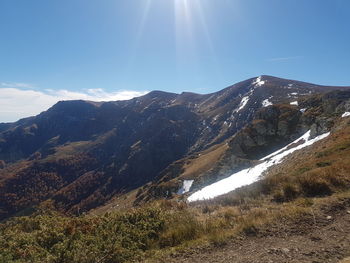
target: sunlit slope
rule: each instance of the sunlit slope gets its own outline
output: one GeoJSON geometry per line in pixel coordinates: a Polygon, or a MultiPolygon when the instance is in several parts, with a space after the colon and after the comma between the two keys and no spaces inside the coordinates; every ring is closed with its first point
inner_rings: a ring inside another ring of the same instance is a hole
{"type": "Polygon", "coordinates": [[[242,170],[253,167],[261,162],[261,159],[289,144],[310,130],[310,139],[312,140],[316,137],[327,133],[335,127],[338,120],[342,118],[349,109],[349,94],[346,92],[334,92],[323,95],[310,96],[299,100],[299,105],[282,104],[265,107],[259,110],[255,115],[253,121],[249,123],[237,133],[223,143],[194,155],[185,158],[175,162],[162,172],[158,180],[140,190],[137,201],[148,200],[155,198],[162,198],[177,197],[170,193],[175,193],[181,187],[183,180],[195,180],[191,188],[191,192],[195,192],[210,184],[214,183],[242,170]]]}

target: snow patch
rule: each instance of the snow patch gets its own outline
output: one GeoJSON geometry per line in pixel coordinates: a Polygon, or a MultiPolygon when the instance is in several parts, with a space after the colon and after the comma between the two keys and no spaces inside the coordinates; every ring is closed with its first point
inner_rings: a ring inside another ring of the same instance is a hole
{"type": "Polygon", "coordinates": [[[342,118],[350,116],[350,112],[345,112],[342,116],[342,118]]]}
{"type": "Polygon", "coordinates": [[[266,99],[262,101],[262,105],[263,107],[267,107],[271,105],[273,105],[273,103],[268,100],[270,99],[266,99]]]}
{"type": "Polygon", "coordinates": [[[257,78],[256,79],[252,84],[256,86],[257,87],[259,87],[265,84],[266,82],[267,81],[263,81],[261,76],[260,76],[257,78]]]}
{"type": "Polygon", "coordinates": [[[212,123],[217,121],[219,117],[219,115],[217,115],[213,118],[212,123]]]}
{"type": "Polygon", "coordinates": [[[298,106],[298,101],[294,101],[289,103],[291,104],[289,105],[294,105],[298,106]]]}
{"type": "Polygon", "coordinates": [[[313,139],[310,139],[310,131],[309,131],[290,144],[275,152],[261,159],[262,163],[250,168],[242,170],[234,174],[229,177],[205,187],[202,189],[192,194],[188,199],[189,203],[190,202],[209,199],[225,194],[234,190],[240,187],[251,184],[259,180],[263,173],[270,167],[277,164],[281,163],[286,156],[294,152],[310,145],[327,137],[330,133],[323,134],[313,139]],[[296,143],[301,143],[294,147],[293,147],[296,143]]]}
{"type": "Polygon", "coordinates": [[[240,105],[238,109],[235,111],[238,112],[244,108],[248,102],[249,100],[249,96],[245,96],[247,97],[243,97],[240,103],[240,105]]]}
{"type": "Polygon", "coordinates": [[[300,112],[304,113],[307,109],[308,108],[302,108],[304,109],[300,109],[300,112]]]}
{"type": "Polygon", "coordinates": [[[183,186],[178,190],[178,194],[182,195],[183,194],[184,194],[190,191],[190,189],[194,181],[195,180],[184,180],[183,182],[183,186]]]}

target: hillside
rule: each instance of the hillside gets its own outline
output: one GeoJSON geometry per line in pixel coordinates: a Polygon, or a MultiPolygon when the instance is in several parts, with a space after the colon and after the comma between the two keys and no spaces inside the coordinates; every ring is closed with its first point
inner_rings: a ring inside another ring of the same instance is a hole
{"type": "Polygon", "coordinates": [[[152,203],[147,206],[122,212],[110,212],[99,216],[89,215],[70,217],[51,212],[44,206],[31,216],[17,217],[0,224],[0,260],[7,262],[186,262],[278,262],[339,262],[350,255],[349,237],[350,211],[350,146],[350,117],[334,117],[334,125],[328,137],[287,157],[283,162],[271,168],[265,178],[255,183],[210,201],[187,204],[183,202],[165,201],[152,203]]]}
{"type": "Polygon", "coordinates": [[[15,123],[2,124],[0,136],[0,215],[3,220],[0,224],[0,262],[104,262],[262,262],[338,262],[350,255],[349,237],[350,209],[350,89],[320,86],[265,76],[244,81],[213,94],[201,95],[189,93],[175,94],[156,91],[132,100],[100,103],[81,101],[60,102],[47,111],[15,123]],[[207,201],[207,189],[213,189],[216,194],[207,201]]]}
{"type": "Polygon", "coordinates": [[[328,132],[334,125],[336,117],[340,117],[343,113],[349,110],[349,92],[333,92],[323,95],[311,95],[299,100],[299,106],[287,104],[280,104],[268,106],[257,111],[251,122],[233,136],[222,143],[200,153],[187,157],[175,162],[162,172],[158,178],[139,191],[136,203],[155,198],[163,197],[176,197],[176,191],[181,185],[184,180],[194,180],[191,191],[197,190],[204,186],[229,176],[243,169],[252,167],[255,164],[262,158],[279,149],[298,138],[309,130],[312,138],[328,132]]]}
{"type": "Polygon", "coordinates": [[[204,95],[189,93],[175,94],[158,91],[154,91],[144,96],[127,101],[98,103],[87,101],[63,101],[37,116],[21,120],[15,123],[1,124],[0,143],[0,158],[1,162],[0,177],[0,216],[4,218],[30,208],[44,201],[50,201],[56,209],[73,214],[79,214],[100,206],[117,197],[139,189],[134,204],[139,204],[160,198],[174,198],[184,179],[195,179],[193,190],[230,175],[235,171],[251,165],[258,158],[292,141],[310,128],[315,136],[333,127],[333,118],[344,112],[349,95],[348,87],[329,87],[266,76],[262,76],[241,82],[215,93],[204,95]],[[335,90],[340,90],[326,95],[318,95],[335,90]]]}

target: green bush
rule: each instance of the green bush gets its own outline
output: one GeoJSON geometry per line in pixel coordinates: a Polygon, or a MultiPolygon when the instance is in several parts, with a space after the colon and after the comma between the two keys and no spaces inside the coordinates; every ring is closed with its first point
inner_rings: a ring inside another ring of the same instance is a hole
{"type": "Polygon", "coordinates": [[[56,215],[36,215],[29,217],[23,217],[15,218],[3,224],[0,224],[0,262],[4,262],[9,263],[14,262],[18,263],[25,262],[45,262],[49,263],[60,262],[80,262],[84,263],[101,262],[125,262],[138,257],[146,250],[151,248],[155,241],[157,241],[164,227],[165,223],[164,213],[159,208],[145,208],[122,214],[115,213],[106,215],[99,217],[87,217],[72,218],[56,215]]]}

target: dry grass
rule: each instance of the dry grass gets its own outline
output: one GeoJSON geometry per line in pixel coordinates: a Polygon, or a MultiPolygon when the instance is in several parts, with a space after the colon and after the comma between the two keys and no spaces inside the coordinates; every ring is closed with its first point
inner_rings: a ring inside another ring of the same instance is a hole
{"type": "Polygon", "coordinates": [[[216,145],[200,153],[199,157],[192,159],[189,160],[184,166],[184,171],[180,176],[183,178],[195,178],[211,169],[213,163],[217,163],[224,154],[228,148],[229,147],[225,144],[219,144],[221,145],[216,145]]]}
{"type": "Polygon", "coordinates": [[[304,216],[313,216],[317,205],[326,204],[345,196],[349,197],[350,177],[350,126],[346,125],[327,139],[303,151],[298,152],[290,157],[283,164],[272,169],[267,177],[261,181],[210,201],[198,202],[191,206],[186,208],[187,213],[195,214],[196,226],[200,229],[194,237],[217,246],[223,245],[229,237],[243,234],[248,235],[256,235],[260,228],[268,224],[285,221],[293,221],[304,216]]]}
{"type": "MultiPolygon", "coordinates": [[[[209,201],[198,202],[190,205],[183,203],[179,217],[175,221],[175,226],[166,236],[177,249],[184,250],[194,245],[207,244],[218,247],[226,244],[230,238],[241,235],[256,235],[271,226],[283,227],[294,222],[306,220],[309,224],[313,224],[315,219],[324,207],[335,207],[345,199],[350,199],[350,138],[350,125],[343,125],[343,127],[328,138],[302,151],[297,152],[288,158],[283,164],[271,169],[267,177],[262,181],[209,201]],[[180,222],[188,221],[190,223],[185,227],[180,222]],[[184,230],[189,235],[183,235],[184,230]]],[[[153,251],[152,256],[163,257],[164,253],[174,252],[174,247],[153,251]]],[[[165,205],[170,209],[174,209],[174,203],[165,205]]],[[[170,223],[169,227],[174,226],[170,223]]]]}

